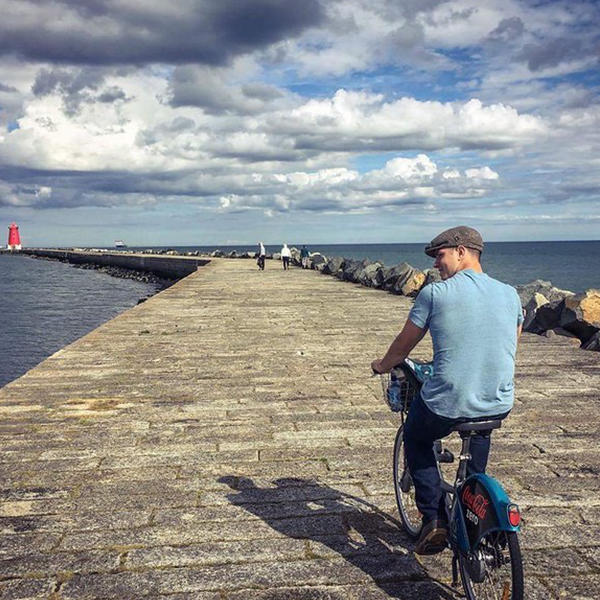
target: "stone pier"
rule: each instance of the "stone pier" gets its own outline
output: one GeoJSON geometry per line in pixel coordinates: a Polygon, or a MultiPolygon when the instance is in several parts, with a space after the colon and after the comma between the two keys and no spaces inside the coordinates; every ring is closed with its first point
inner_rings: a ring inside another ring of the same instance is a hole
{"type": "MultiPolygon", "coordinates": [[[[98,599],[247,600],[370,600],[387,598],[451,600],[461,595],[450,587],[449,552],[425,559],[416,557],[399,525],[393,490],[391,462],[397,419],[383,403],[379,379],[370,377],[369,361],[384,350],[408,315],[410,300],[297,269],[285,272],[273,261],[260,273],[252,260],[216,260],[60,351],[0,391],[0,599],[98,599]]],[[[519,348],[516,409],[494,437],[490,473],[499,477],[524,514],[522,537],[528,600],[597,598],[600,587],[600,499],[598,442],[600,425],[600,354],[578,350],[567,338],[549,339],[525,334],[519,348]]],[[[427,359],[432,349],[426,339],[415,355],[427,359]]]]}

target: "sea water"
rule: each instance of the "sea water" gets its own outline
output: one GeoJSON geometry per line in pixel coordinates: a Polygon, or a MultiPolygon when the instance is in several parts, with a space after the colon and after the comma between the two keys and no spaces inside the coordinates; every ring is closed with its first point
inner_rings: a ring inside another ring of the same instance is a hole
{"type": "Polygon", "coordinates": [[[95,270],[78,269],[63,263],[35,259],[22,255],[0,255],[0,387],[19,376],[52,354],[115,316],[126,309],[136,305],[139,299],[153,293],[157,288],[153,285],[127,279],[118,279],[95,270]]]}

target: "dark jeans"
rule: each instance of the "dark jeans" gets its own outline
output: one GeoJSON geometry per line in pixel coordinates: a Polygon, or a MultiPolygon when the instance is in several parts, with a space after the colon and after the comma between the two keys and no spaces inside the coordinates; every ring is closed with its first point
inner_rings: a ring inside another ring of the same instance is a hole
{"type": "Polygon", "coordinates": [[[287,270],[289,267],[290,258],[288,257],[282,257],[283,266],[284,270],[287,270]]]}
{"type": "MultiPolygon", "coordinates": [[[[433,446],[435,441],[448,435],[456,424],[468,421],[478,421],[505,418],[509,413],[475,419],[464,418],[452,419],[437,415],[427,408],[422,398],[418,395],[411,405],[404,429],[403,440],[404,438],[406,460],[415,486],[415,498],[417,506],[423,516],[423,521],[427,522],[435,518],[446,520],[446,515],[440,479],[433,446]]],[[[470,453],[472,457],[467,466],[467,475],[485,472],[490,448],[490,430],[471,436],[470,453]]]]}

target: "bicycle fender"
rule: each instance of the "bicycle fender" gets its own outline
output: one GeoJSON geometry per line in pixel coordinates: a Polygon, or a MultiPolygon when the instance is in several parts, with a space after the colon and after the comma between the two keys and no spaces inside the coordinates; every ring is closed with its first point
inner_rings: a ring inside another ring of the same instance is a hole
{"type": "Polygon", "coordinates": [[[458,490],[458,498],[464,528],[462,532],[460,526],[457,533],[459,544],[464,551],[466,546],[473,550],[482,538],[487,534],[493,531],[519,531],[519,526],[511,525],[508,518],[508,507],[511,503],[506,493],[498,481],[485,474],[474,474],[467,478],[458,490]],[[466,539],[459,534],[466,534],[466,539]]]}

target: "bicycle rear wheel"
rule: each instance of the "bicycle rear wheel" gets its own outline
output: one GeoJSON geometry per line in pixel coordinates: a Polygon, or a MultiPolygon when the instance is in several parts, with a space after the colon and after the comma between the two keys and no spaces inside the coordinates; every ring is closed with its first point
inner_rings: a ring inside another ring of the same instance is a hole
{"type": "Polygon", "coordinates": [[[469,568],[467,557],[459,552],[459,570],[465,594],[468,600],[477,600],[491,598],[501,600],[523,600],[524,594],[524,587],[522,559],[516,532],[495,531],[487,535],[479,545],[473,556],[478,566],[469,568]],[[474,575],[478,570],[480,577],[474,575]]]}
{"type": "Polygon", "coordinates": [[[396,435],[394,446],[393,465],[394,485],[397,503],[398,508],[401,520],[406,531],[411,537],[416,538],[419,536],[422,524],[421,519],[422,516],[416,505],[415,498],[415,488],[407,466],[404,452],[403,435],[403,427],[400,427],[396,435]]]}

